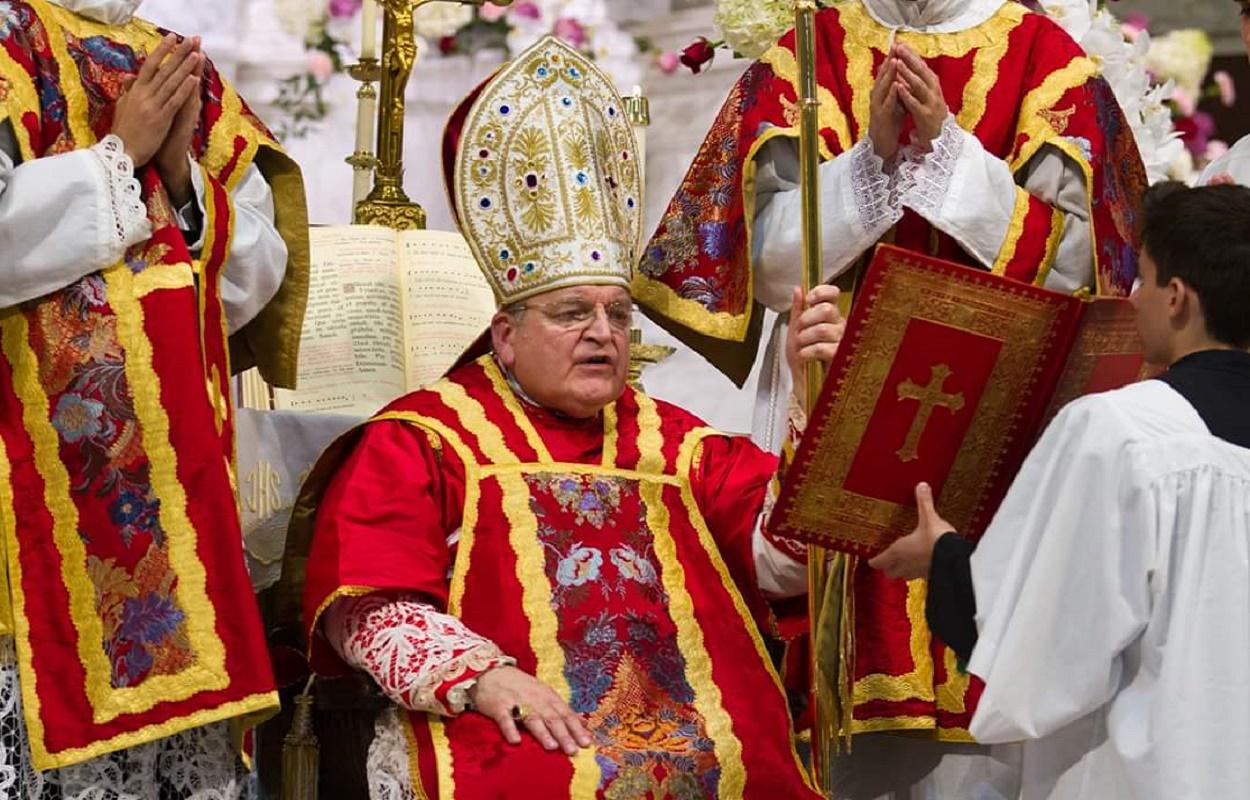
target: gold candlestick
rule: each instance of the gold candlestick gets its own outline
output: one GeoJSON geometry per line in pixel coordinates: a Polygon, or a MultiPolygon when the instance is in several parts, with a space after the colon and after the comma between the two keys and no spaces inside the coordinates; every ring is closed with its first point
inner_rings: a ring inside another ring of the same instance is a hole
{"type": "Polygon", "coordinates": [[[403,170],[402,155],[404,121],[406,110],[405,89],[416,58],[416,42],[413,27],[413,13],[419,4],[406,0],[383,0],[383,32],[381,62],[381,95],[378,111],[377,158],[372,192],[355,207],[355,221],[359,224],[379,224],[400,230],[423,229],[426,223],[425,211],[408,198],[402,187],[403,170]]]}
{"type": "MultiPolygon", "coordinates": [[[[402,188],[403,172],[402,154],[406,107],[405,90],[416,59],[417,49],[414,27],[414,14],[419,7],[431,2],[456,2],[463,5],[482,6],[486,0],[378,0],[384,11],[381,62],[380,97],[378,107],[377,157],[374,172],[374,185],[368,196],[355,206],[354,221],[359,224],[378,224],[401,230],[424,229],[426,225],[426,214],[419,204],[409,199],[402,188]]],[[[506,6],[513,0],[490,0],[493,5],[506,6]]]]}

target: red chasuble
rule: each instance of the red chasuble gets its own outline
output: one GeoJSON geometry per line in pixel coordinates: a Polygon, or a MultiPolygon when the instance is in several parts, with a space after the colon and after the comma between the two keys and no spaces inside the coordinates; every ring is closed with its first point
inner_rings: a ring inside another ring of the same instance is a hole
{"type": "MultiPolygon", "coordinates": [[[[304,282],[302,193],[297,170],[211,65],[205,65],[203,113],[193,146],[206,184],[204,247],[197,258],[188,249],[155,166],[137,172],[153,233],[116,264],[43,298],[0,311],[0,508],[7,564],[4,629],[15,636],[23,701],[36,769],[64,766],[210,722],[271,711],[277,705],[263,633],[244,563],[232,472],[233,444],[226,323],[218,286],[233,229],[230,191],[253,160],[267,173],[292,259],[280,298],[298,336],[304,282]]],[[[140,19],[118,27],[99,25],[41,0],[9,0],[0,19],[0,121],[11,125],[25,161],[91,146],[108,133],[123,80],[158,43],[162,32],[140,19]]],[[[297,338],[272,343],[281,352],[297,338]]]]}
{"type": "Polygon", "coordinates": [[[323,672],[342,667],[316,632],[318,616],[337,597],[383,591],[416,591],[516,658],[519,666],[552,687],[588,720],[596,745],[574,757],[545,751],[527,734],[519,747],[506,744],[493,720],[469,711],[449,720],[412,712],[407,718],[413,782],[425,796],[449,798],[816,798],[791,747],[790,718],[751,612],[760,610],[752,557],[752,530],[776,461],[743,438],[724,437],[675,407],[629,390],[599,418],[575,422],[522,404],[489,356],[452,373],[449,378],[398,401],[326,456],[307,485],[305,500],[317,500],[317,486],[331,479],[317,509],[316,534],[307,567],[305,611],[315,664],[323,672]]]}
{"type": "MultiPolygon", "coordinates": [[[[1085,172],[1098,294],[1127,296],[1135,277],[1135,209],[1147,182],[1132,135],[1112,92],[1080,47],[1047,16],[1009,1],[985,23],[960,33],[898,33],[898,39],[916,51],[939,77],[947,103],[960,124],[1018,175],[1045,144],[1060,150],[1085,172]]],[[[757,350],[750,253],[755,157],[760,147],[775,136],[798,137],[797,69],[793,31],[746,72],[732,92],[646,250],[634,285],[634,296],[656,316],[685,326],[676,331],[730,374],[745,377],[757,350]]],[[[931,731],[943,739],[964,740],[981,686],[958,669],[953,652],[932,638],[924,619],[925,583],[893,581],[861,562],[854,578],[855,612],[852,733],[889,730],[931,731]]],[[[822,156],[829,159],[846,151],[867,134],[871,85],[888,49],[891,32],[871,18],[860,2],[846,2],[817,13],[816,22],[822,156]]],[[[1062,213],[1018,188],[1013,220],[993,272],[1022,281],[1041,285],[1055,257],[1062,232],[1062,213]]],[[[973,266],[980,266],[952,239],[909,210],[890,234],[895,245],[973,266]]]]}

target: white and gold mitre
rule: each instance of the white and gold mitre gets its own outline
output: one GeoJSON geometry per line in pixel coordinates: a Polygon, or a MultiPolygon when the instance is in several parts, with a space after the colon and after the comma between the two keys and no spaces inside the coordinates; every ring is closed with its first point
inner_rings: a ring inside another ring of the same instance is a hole
{"type": "Polygon", "coordinates": [[[640,241],[642,201],[636,139],[619,95],[609,78],[583,55],[553,37],[546,37],[512,60],[461,104],[450,120],[444,142],[444,165],[453,167],[448,186],[459,224],[501,307],[547,291],[572,285],[611,284],[629,288],[640,241]]]}

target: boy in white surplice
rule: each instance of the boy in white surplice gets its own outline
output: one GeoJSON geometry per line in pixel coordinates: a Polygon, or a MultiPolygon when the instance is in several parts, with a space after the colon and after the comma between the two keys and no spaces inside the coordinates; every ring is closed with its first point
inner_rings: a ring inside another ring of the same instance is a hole
{"type": "Polygon", "coordinates": [[[1061,412],[1029,457],[988,531],[975,549],[936,514],[928,487],[917,487],[920,527],[871,562],[893,577],[929,577],[927,616],[935,632],[953,646],[987,685],[970,730],[981,743],[1024,741],[1022,798],[1220,798],[1244,796],[1250,777],[1250,607],[1250,324],[1243,307],[1250,292],[1250,188],[1227,185],[1188,190],[1175,184],[1154,187],[1146,198],[1140,286],[1133,297],[1148,358],[1172,365],[1160,378],[1076,401],[1061,412]]]}

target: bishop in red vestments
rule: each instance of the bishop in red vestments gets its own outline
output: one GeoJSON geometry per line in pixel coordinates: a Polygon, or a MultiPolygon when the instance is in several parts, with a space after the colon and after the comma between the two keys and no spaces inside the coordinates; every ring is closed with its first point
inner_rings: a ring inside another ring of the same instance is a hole
{"type": "MultiPolygon", "coordinates": [[[[443,380],[398,400],[331,449],[313,472],[296,513],[315,530],[307,568],[305,621],[318,671],[364,670],[398,706],[380,720],[370,755],[372,791],[449,798],[816,798],[793,747],[787,705],[757,626],[775,622],[769,603],[805,592],[806,570],[760,522],[779,464],[747,439],[720,434],[684,411],[626,386],[632,309],[629,286],[640,230],[641,188],[633,134],[611,82],[587,59],[550,37],[526,51],[471,96],[453,116],[446,151],[458,220],[501,305],[489,331],[493,351],[454,370],[443,380]]],[[[796,304],[794,364],[830,357],[842,330],[831,286],[796,304]]]]}

